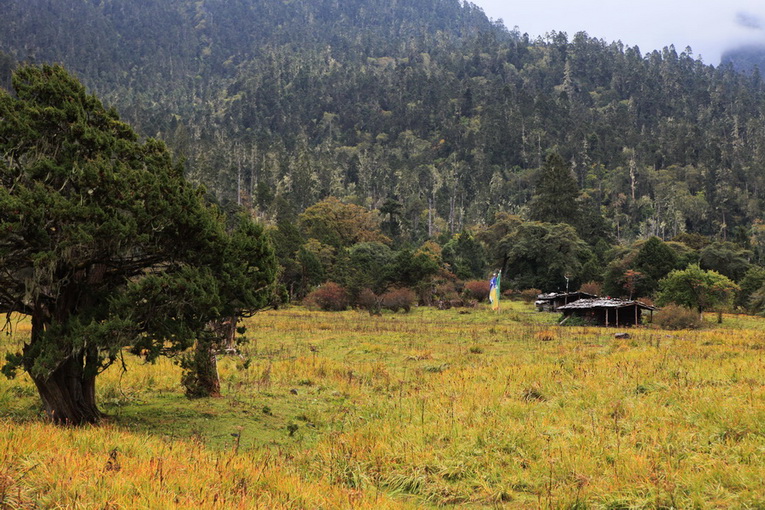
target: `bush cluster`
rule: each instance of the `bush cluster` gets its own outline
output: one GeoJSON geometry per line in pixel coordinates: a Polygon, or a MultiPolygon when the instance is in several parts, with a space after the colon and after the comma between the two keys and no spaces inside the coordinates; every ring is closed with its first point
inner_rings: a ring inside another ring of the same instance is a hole
{"type": "Polygon", "coordinates": [[[371,289],[367,288],[361,290],[356,301],[356,305],[360,308],[368,311],[372,314],[379,314],[381,307],[381,302],[380,297],[375,294],[371,289]]]}
{"type": "Polygon", "coordinates": [[[463,293],[466,299],[473,300],[479,302],[487,301],[490,288],[490,283],[486,280],[473,280],[465,283],[463,293]]]}
{"type": "Polygon", "coordinates": [[[405,288],[400,288],[387,291],[381,297],[381,301],[382,307],[391,310],[395,313],[400,309],[402,309],[406,312],[410,311],[412,306],[416,301],[416,294],[411,289],[405,288]]]}
{"type": "Polygon", "coordinates": [[[654,314],[653,323],[663,329],[671,330],[692,329],[697,329],[701,328],[703,324],[698,311],[685,307],[673,304],[668,304],[659,311],[654,314]]]}
{"type": "Polygon", "coordinates": [[[522,301],[529,303],[536,301],[537,297],[541,294],[541,290],[536,288],[529,288],[521,291],[518,295],[522,301]]]}
{"type": "Polygon", "coordinates": [[[322,285],[310,293],[304,300],[303,304],[311,310],[334,311],[344,311],[351,305],[368,311],[373,314],[379,314],[382,308],[396,312],[400,310],[408,312],[417,301],[417,294],[409,288],[399,288],[391,289],[379,296],[367,287],[361,290],[353,301],[346,289],[334,282],[329,282],[322,285]]]}
{"type": "Polygon", "coordinates": [[[338,284],[333,282],[328,282],[323,284],[310,293],[304,300],[304,304],[310,309],[316,309],[326,311],[342,311],[348,308],[349,302],[348,294],[344,288],[338,284]]]}

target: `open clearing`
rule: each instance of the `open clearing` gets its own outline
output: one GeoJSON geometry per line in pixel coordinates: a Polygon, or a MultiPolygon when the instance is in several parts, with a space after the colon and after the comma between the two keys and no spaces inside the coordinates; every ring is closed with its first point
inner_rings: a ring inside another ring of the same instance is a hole
{"type": "MultiPolygon", "coordinates": [[[[519,508],[756,508],[765,506],[765,361],[763,319],[733,316],[702,331],[629,330],[631,339],[615,339],[616,329],[555,326],[558,315],[532,312],[525,304],[511,303],[500,315],[483,309],[441,311],[419,307],[409,314],[323,313],[296,308],[260,313],[250,321],[242,356],[221,358],[222,399],[188,400],[181,393],[179,368],[168,359],[151,366],[125,354],[126,373],[115,365],[98,379],[99,403],[111,417],[102,428],[58,429],[42,422],[35,388],[26,376],[0,380],[0,508],[399,508],[447,505],[519,508]]],[[[3,333],[2,353],[15,349],[29,332],[24,322],[14,322],[13,334],[3,333]]]]}

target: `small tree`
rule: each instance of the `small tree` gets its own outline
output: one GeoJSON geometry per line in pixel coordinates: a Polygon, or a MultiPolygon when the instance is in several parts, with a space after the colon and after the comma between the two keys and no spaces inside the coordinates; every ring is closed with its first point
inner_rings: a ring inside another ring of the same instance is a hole
{"type": "Polygon", "coordinates": [[[566,224],[553,224],[534,222],[528,222],[522,224],[513,232],[504,237],[500,243],[505,252],[505,266],[502,273],[508,275],[506,281],[514,286],[522,288],[533,287],[552,291],[565,285],[565,274],[574,275],[574,286],[582,267],[582,261],[590,253],[586,244],[577,235],[573,227],[566,224]]]}
{"type": "Polygon", "coordinates": [[[723,309],[730,306],[739,287],[728,278],[714,271],[704,271],[697,265],[689,265],[686,269],[671,271],[659,284],[660,289],[657,303],[661,306],[670,302],[697,310],[701,318],[704,310],[716,309],[720,315],[723,309]]]}
{"type": "Polygon", "coordinates": [[[299,217],[299,225],[306,238],[314,238],[325,244],[336,248],[347,247],[360,242],[376,242],[389,243],[390,239],[383,235],[380,228],[380,219],[375,211],[371,211],[355,204],[347,204],[334,197],[329,197],[307,208],[299,217]]]}
{"type": "Polygon", "coordinates": [[[760,312],[762,307],[752,306],[758,304],[752,299],[755,294],[760,291],[765,283],[765,268],[758,266],[752,266],[747,272],[744,277],[739,283],[741,289],[736,298],[735,303],[736,306],[751,312],[760,312]]]}
{"type": "Polygon", "coordinates": [[[583,283],[579,289],[580,292],[584,292],[592,295],[599,296],[602,294],[602,284],[594,281],[583,283]]]}
{"type": "Polygon", "coordinates": [[[651,236],[640,248],[636,254],[631,266],[642,275],[641,281],[638,289],[632,289],[639,291],[637,295],[651,295],[658,289],[658,281],[665,277],[668,273],[678,267],[678,258],[676,252],[665,243],[655,236],[651,236]]]}
{"type": "Polygon", "coordinates": [[[241,214],[231,218],[233,225],[229,231],[230,241],[226,257],[227,263],[216,276],[223,301],[219,317],[207,323],[203,331],[198,334],[193,353],[185,355],[181,362],[184,371],[182,381],[188,397],[207,397],[220,395],[220,384],[216,354],[222,350],[234,347],[237,330],[238,317],[250,316],[258,310],[266,307],[272,299],[272,283],[275,278],[275,259],[270,245],[260,225],[252,223],[247,216],[241,214]]]}
{"type": "Polygon", "coordinates": [[[640,281],[643,280],[644,276],[641,272],[629,269],[624,273],[624,282],[623,286],[628,293],[629,294],[628,299],[633,299],[633,297],[640,281]]]}

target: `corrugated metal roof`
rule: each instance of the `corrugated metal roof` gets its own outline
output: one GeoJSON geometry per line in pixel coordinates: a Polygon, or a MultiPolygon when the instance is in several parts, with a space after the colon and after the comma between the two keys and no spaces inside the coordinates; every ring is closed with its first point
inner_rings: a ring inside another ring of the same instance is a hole
{"type": "Polygon", "coordinates": [[[558,310],[569,310],[595,308],[621,308],[636,305],[641,308],[650,310],[654,310],[656,308],[639,301],[632,301],[608,298],[598,298],[596,299],[581,299],[566,305],[558,307],[558,310]]]}
{"type": "Polygon", "coordinates": [[[557,298],[561,298],[579,296],[587,296],[592,298],[596,298],[597,296],[585,292],[577,291],[576,292],[564,293],[554,293],[556,292],[539,294],[537,297],[537,301],[542,301],[553,300],[557,298]]]}

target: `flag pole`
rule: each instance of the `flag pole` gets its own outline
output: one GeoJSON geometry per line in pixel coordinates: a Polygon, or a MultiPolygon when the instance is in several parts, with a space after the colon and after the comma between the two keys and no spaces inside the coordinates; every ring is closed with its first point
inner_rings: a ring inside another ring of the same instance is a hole
{"type": "Polygon", "coordinates": [[[497,277],[497,289],[496,294],[497,304],[496,311],[498,315],[500,312],[500,307],[501,285],[501,268],[498,272],[497,277]]]}

